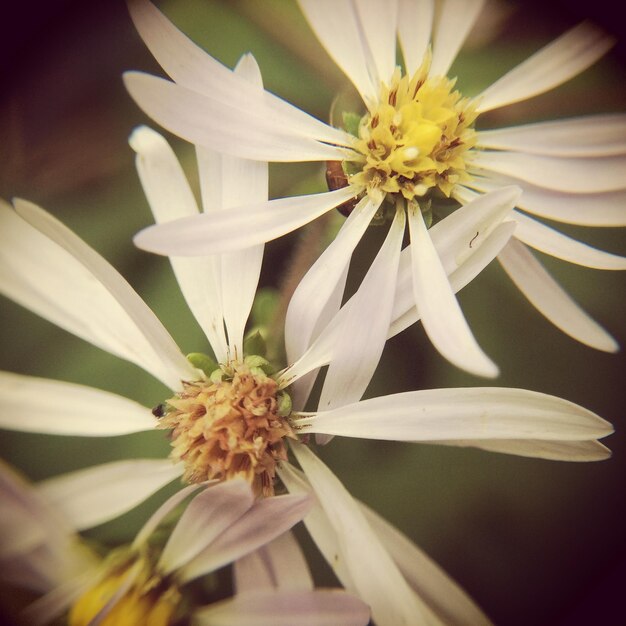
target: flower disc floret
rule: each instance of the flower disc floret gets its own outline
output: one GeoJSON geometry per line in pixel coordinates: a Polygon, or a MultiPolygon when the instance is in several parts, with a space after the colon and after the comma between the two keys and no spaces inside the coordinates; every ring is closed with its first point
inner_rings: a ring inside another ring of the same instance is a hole
{"type": "Polygon", "coordinates": [[[166,412],[159,422],[159,427],[171,429],[172,458],[185,464],[184,479],[191,484],[213,479],[223,480],[241,476],[250,483],[257,495],[273,496],[276,464],[288,457],[284,437],[296,438],[287,419],[290,409],[289,396],[279,389],[278,383],[256,363],[265,360],[258,357],[247,357],[243,362],[231,362],[214,370],[208,379],[183,383],[183,390],[166,402],[166,412]]]}

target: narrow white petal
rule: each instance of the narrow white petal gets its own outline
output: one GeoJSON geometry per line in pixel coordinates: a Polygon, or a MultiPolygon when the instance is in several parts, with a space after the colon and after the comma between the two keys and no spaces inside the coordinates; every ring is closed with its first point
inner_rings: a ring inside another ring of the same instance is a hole
{"type": "Polygon", "coordinates": [[[338,284],[345,278],[346,272],[352,253],[366,230],[380,203],[374,203],[366,195],[354,209],[335,238],[309,270],[297,287],[289,303],[285,321],[285,339],[288,361],[293,362],[302,355],[309,346],[316,330],[328,320],[322,320],[321,317],[338,284]]]}
{"type": "Polygon", "coordinates": [[[351,154],[351,150],[320,142],[293,132],[281,123],[281,119],[275,115],[269,115],[255,108],[252,101],[243,112],[230,101],[224,102],[164,79],[139,72],[128,72],[124,74],[124,83],[131,96],[147,115],[169,131],[192,143],[201,145],[223,153],[244,158],[265,161],[282,161],[339,160],[351,154]]]}
{"type": "Polygon", "coordinates": [[[517,151],[535,154],[572,157],[617,155],[626,153],[626,114],[604,114],[522,125],[512,127],[478,132],[478,143],[482,147],[517,151]]]}
{"type": "Polygon", "coordinates": [[[234,479],[207,488],[193,499],[181,516],[165,545],[157,566],[164,574],[168,574],[188,563],[214,541],[217,537],[240,519],[254,504],[254,495],[248,483],[242,479],[234,479]]]}
{"type": "Polygon", "coordinates": [[[121,515],[140,503],[159,489],[181,475],[182,469],[180,465],[173,465],[169,459],[144,459],[128,461],[118,461],[77,471],[45,480],[38,485],[37,490],[79,531],[103,523],[121,515]]]}
{"type": "Polygon", "coordinates": [[[584,441],[509,440],[492,440],[477,440],[472,441],[462,440],[452,440],[432,442],[438,444],[465,447],[469,446],[488,451],[542,459],[573,462],[588,462],[604,460],[610,458],[611,452],[608,448],[596,440],[584,441]]]}
{"type": "Polygon", "coordinates": [[[444,269],[425,225],[421,212],[418,208],[408,212],[411,241],[410,247],[413,270],[413,291],[417,307],[425,330],[436,349],[447,359],[455,365],[476,375],[491,377],[497,376],[498,372],[497,366],[487,357],[475,340],[459,306],[444,269]]]}
{"type": "MultiPolygon", "coordinates": [[[[176,156],[164,138],[153,130],[143,126],[136,129],[128,141],[137,154],[136,165],[143,188],[157,223],[165,223],[173,220],[198,214],[198,208],[193,194],[176,156]]],[[[205,333],[219,360],[226,357],[226,341],[223,327],[220,294],[216,274],[217,270],[214,258],[202,258],[192,259],[171,257],[170,261],[182,293],[190,309],[205,333]]]]}
{"type": "Polygon", "coordinates": [[[362,0],[355,4],[363,34],[375,66],[379,79],[384,82],[389,81],[396,67],[396,37],[398,14],[398,0],[362,0]]]}
{"type": "Polygon", "coordinates": [[[571,337],[591,347],[608,352],[616,352],[619,348],[617,342],[575,302],[558,284],[529,250],[521,243],[512,238],[497,257],[506,272],[520,290],[536,309],[558,328],[571,337]]]}
{"type": "Polygon", "coordinates": [[[408,582],[415,591],[437,614],[445,624],[452,624],[460,626],[486,626],[491,624],[490,620],[463,590],[429,557],[404,535],[374,511],[361,503],[361,509],[370,525],[392,557],[408,582]]]}
{"type": "Polygon", "coordinates": [[[314,584],[305,557],[292,532],[287,532],[250,554],[245,556],[234,563],[234,577],[236,593],[263,589],[288,590],[313,590],[314,584]]]}
{"type": "Polygon", "coordinates": [[[357,503],[333,474],[306,446],[295,444],[292,448],[311,485],[316,493],[336,534],[341,551],[337,558],[343,557],[355,590],[362,599],[371,606],[373,622],[380,626],[392,626],[429,623],[430,611],[412,591],[390,556],[384,548],[367,522],[357,503]]]}
{"type": "MultiPolygon", "coordinates": [[[[182,371],[189,375],[189,366],[180,354],[184,366],[173,368],[164,362],[146,336],[146,330],[134,319],[127,307],[134,309],[138,301],[145,305],[117,272],[92,250],[75,250],[76,238],[66,230],[67,239],[57,242],[46,233],[39,232],[44,215],[40,209],[23,201],[16,202],[28,219],[36,221],[36,229],[7,204],[0,200],[0,292],[59,326],[105,350],[139,365],[173,388],[179,387],[182,371]],[[103,283],[103,273],[110,274],[108,284],[103,283]],[[118,297],[117,291],[125,291],[125,295],[118,297]]],[[[49,218],[53,228],[64,228],[49,218]]]]}
{"type": "Polygon", "coordinates": [[[370,399],[298,420],[299,433],[315,432],[372,439],[412,441],[432,441],[450,439],[516,439],[587,440],[606,436],[612,432],[612,426],[597,415],[578,405],[554,396],[520,389],[482,387],[476,388],[436,389],[402,393],[370,399]]]}
{"type": "Polygon", "coordinates": [[[442,0],[438,6],[438,12],[433,31],[433,54],[430,72],[430,76],[446,75],[455,58],[483,8],[484,0],[442,0]]]}
{"type": "Polygon", "coordinates": [[[490,174],[486,177],[474,178],[469,185],[476,189],[483,191],[490,191],[506,185],[515,184],[521,187],[522,195],[517,204],[521,209],[539,216],[558,221],[586,226],[626,226],[626,190],[602,193],[574,194],[544,189],[516,179],[496,174],[490,174]]]}
{"type": "Polygon", "coordinates": [[[478,111],[483,112],[526,99],[554,88],[580,73],[594,63],[612,47],[614,41],[595,26],[587,23],[582,23],[565,33],[499,79],[483,92],[480,96],[478,111]]]}
{"type": "Polygon", "coordinates": [[[280,535],[302,520],[310,508],[311,502],[307,496],[287,495],[257,500],[245,514],[235,521],[205,549],[178,571],[178,578],[183,583],[223,566],[257,549],[280,535]]]}
{"type": "Polygon", "coordinates": [[[380,86],[380,81],[388,77],[378,77],[372,54],[364,37],[355,4],[349,0],[299,0],[299,5],[315,34],[329,55],[354,85],[366,103],[376,102],[380,86]]]}
{"type": "Polygon", "coordinates": [[[528,216],[516,211],[515,218],[517,225],[515,232],[515,237],[529,246],[560,259],[588,267],[607,270],[626,270],[626,258],[600,250],[571,238],[544,224],[528,216]]]}
{"type": "Polygon", "coordinates": [[[259,92],[243,77],[236,74],[214,59],[184,35],[151,3],[146,0],[134,0],[129,5],[131,16],[142,38],[158,62],[174,81],[237,108],[244,116],[250,111],[255,111],[267,118],[280,120],[281,124],[295,132],[318,140],[341,145],[349,139],[344,132],[329,126],[268,92],[259,92]]]}
{"type": "Polygon", "coordinates": [[[341,590],[316,590],[314,591],[260,591],[238,594],[232,598],[211,605],[194,613],[193,623],[202,626],[248,626],[252,623],[256,626],[318,626],[366,626],[369,622],[369,610],[363,602],[341,590]]]}
{"type": "Polygon", "coordinates": [[[135,242],[138,247],[157,253],[190,256],[220,253],[240,248],[244,248],[271,240],[298,228],[351,198],[355,193],[350,187],[324,193],[284,198],[233,208],[227,211],[217,211],[179,220],[165,224],[148,227],[135,236],[135,242]]]}
{"type": "Polygon", "coordinates": [[[405,224],[405,211],[397,211],[384,243],[356,293],[344,307],[348,310],[342,320],[339,333],[321,393],[319,407],[323,409],[332,408],[358,400],[364,393],[378,364],[385,344],[390,321],[396,282],[398,265],[405,224]]]}
{"type": "Polygon", "coordinates": [[[477,153],[472,163],[472,170],[479,174],[484,170],[513,177],[547,189],[572,193],[597,193],[621,190],[625,188],[624,175],[626,168],[626,155],[570,158],[501,151],[486,151],[477,153]]]}
{"type": "Polygon", "coordinates": [[[29,432],[37,432],[49,434],[81,436],[111,436],[151,430],[155,427],[156,420],[148,409],[138,403],[115,394],[80,385],[4,372],[0,372],[0,395],[2,399],[2,410],[0,414],[0,428],[29,432]]]}
{"type": "MultiPolygon", "coordinates": [[[[450,286],[455,294],[468,284],[494,260],[510,239],[514,232],[516,224],[512,221],[500,224],[486,237],[477,249],[472,251],[472,255],[464,259],[463,263],[449,275],[450,286]]],[[[415,306],[410,283],[411,277],[409,272],[408,279],[405,284],[406,293],[398,286],[394,303],[394,312],[392,316],[392,323],[389,330],[388,338],[394,336],[420,319],[419,314],[415,306]]],[[[407,259],[410,264],[410,250],[407,250],[407,259]]],[[[403,259],[401,255],[401,270],[403,259]]]]}
{"type": "Polygon", "coordinates": [[[398,20],[398,34],[403,53],[407,75],[412,76],[421,65],[430,41],[434,12],[434,0],[425,0],[418,2],[411,0],[400,0],[398,20]]]}

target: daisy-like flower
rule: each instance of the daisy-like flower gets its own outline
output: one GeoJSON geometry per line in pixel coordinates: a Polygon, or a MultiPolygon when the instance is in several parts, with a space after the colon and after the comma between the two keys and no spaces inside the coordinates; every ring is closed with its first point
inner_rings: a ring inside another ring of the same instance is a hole
{"type": "Polygon", "coordinates": [[[6,466],[0,464],[0,494],[3,503],[0,554],[3,578],[10,584],[29,588],[42,595],[24,611],[29,623],[46,624],[65,614],[69,626],[87,625],[97,620],[99,624],[166,626],[184,617],[194,624],[275,624],[282,619],[293,623],[366,625],[369,619],[369,610],[360,600],[340,590],[315,590],[306,563],[293,539],[282,534],[303,518],[311,504],[309,495],[289,495],[256,501],[248,485],[240,479],[204,488],[187,506],[165,542],[161,530],[165,518],[199,487],[187,487],[171,497],[149,518],[130,545],[116,549],[102,558],[76,534],[70,521],[63,518],[43,494],[23,481],[6,466]],[[188,583],[211,573],[236,561],[236,593],[233,598],[202,607],[187,590],[188,583]],[[270,584],[269,577],[289,563],[292,579],[276,577],[270,584]],[[258,567],[262,557],[264,567],[258,567]]]}
{"type": "MultiPolygon", "coordinates": [[[[317,37],[360,94],[365,110],[346,113],[342,129],[326,125],[269,93],[255,93],[182,34],[146,0],[130,3],[132,18],[151,52],[174,82],[141,73],[129,73],[124,77],[131,95],[149,116],[184,139],[241,157],[278,161],[328,161],[329,193],[248,204],[229,214],[204,215],[146,229],[135,238],[140,247],[164,254],[192,255],[218,252],[275,238],[338,206],[350,213],[354,223],[339,234],[331,260],[314,266],[301,288],[307,295],[313,290],[307,283],[327,285],[309,308],[315,318],[342,283],[353,249],[370,221],[407,220],[412,243],[402,260],[402,289],[411,295],[405,322],[419,315],[434,346],[450,361],[476,374],[493,376],[498,370],[477,345],[455,299],[450,270],[437,253],[432,225],[447,197],[466,207],[480,194],[485,202],[505,208],[517,205],[515,238],[497,255],[505,270],[534,306],[563,331],[582,342],[602,350],[616,351],[617,343],[570,298],[539,263],[527,246],[570,262],[601,269],[626,269],[626,260],[578,242],[535,219],[530,215],[590,226],[624,226],[625,119],[623,115],[594,116],[480,132],[475,125],[482,113],[538,95],[576,76],[602,56],[612,46],[612,40],[587,23],[576,26],[473,98],[464,97],[446,75],[482,7],[483,1],[429,0],[332,2],[302,0],[300,4],[317,37]],[[405,69],[396,68],[396,36],[400,41],[405,69]],[[510,185],[523,189],[521,198],[510,185]],[[488,192],[508,190],[503,196],[488,192]]],[[[479,247],[487,231],[477,215],[465,233],[465,248],[479,247]]],[[[397,229],[395,245],[400,246],[405,227],[397,229]]]]}

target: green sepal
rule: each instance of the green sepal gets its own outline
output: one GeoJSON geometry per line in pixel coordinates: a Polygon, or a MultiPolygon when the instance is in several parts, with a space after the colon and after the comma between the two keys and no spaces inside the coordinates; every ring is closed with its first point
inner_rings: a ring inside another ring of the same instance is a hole
{"type": "MultiPolygon", "coordinates": [[[[270,288],[263,288],[258,291],[254,299],[250,317],[253,327],[258,328],[263,328],[269,326],[274,318],[279,300],[279,295],[277,290],[270,288]]],[[[249,352],[252,354],[255,352],[249,352]]]]}
{"type": "Polygon", "coordinates": [[[203,353],[190,353],[186,357],[191,364],[196,368],[202,370],[207,377],[211,376],[212,372],[219,368],[219,364],[207,355],[203,353]]]}
{"type": "Polygon", "coordinates": [[[287,417],[291,414],[292,410],[292,402],[291,398],[289,394],[283,391],[278,395],[277,400],[278,400],[277,407],[277,411],[279,416],[283,417],[287,417]]]}
{"type": "Polygon", "coordinates": [[[356,137],[358,137],[360,121],[362,116],[359,115],[353,112],[345,111],[347,112],[343,112],[343,121],[344,127],[348,133],[356,137]]]}
{"type": "Polygon", "coordinates": [[[244,358],[244,362],[250,369],[253,374],[258,375],[270,376],[276,371],[267,359],[259,355],[249,355],[244,358]]]}
{"type": "Polygon", "coordinates": [[[220,368],[216,368],[210,375],[209,378],[212,383],[219,383],[226,377],[226,373],[220,368]]]}
{"type": "Polygon", "coordinates": [[[265,355],[267,351],[267,343],[260,330],[257,328],[251,331],[244,339],[243,348],[244,354],[259,355],[265,355]]]}

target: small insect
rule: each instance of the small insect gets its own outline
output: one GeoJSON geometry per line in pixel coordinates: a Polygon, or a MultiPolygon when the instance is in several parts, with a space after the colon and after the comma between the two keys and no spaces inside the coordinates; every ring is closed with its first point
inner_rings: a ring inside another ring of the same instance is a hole
{"type": "MultiPolygon", "coordinates": [[[[329,191],[337,190],[345,187],[349,184],[347,176],[343,169],[341,161],[326,161],[326,179],[329,191]]],[[[336,207],[339,212],[346,217],[348,217],[355,207],[358,201],[358,197],[355,197],[347,201],[336,207]]]]}
{"type": "Polygon", "coordinates": [[[161,403],[153,408],[151,412],[155,417],[160,418],[164,417],[167,411],[166,409],[166,405],[165,403],[161,403]]]}
{"type": "Polygon", "coordinates": [[[472,248],[472,245],[473,243],[479,235],[479,232],[477,232],[475,236],[470,240],[469,244],[469,248],[472,248]]]}

